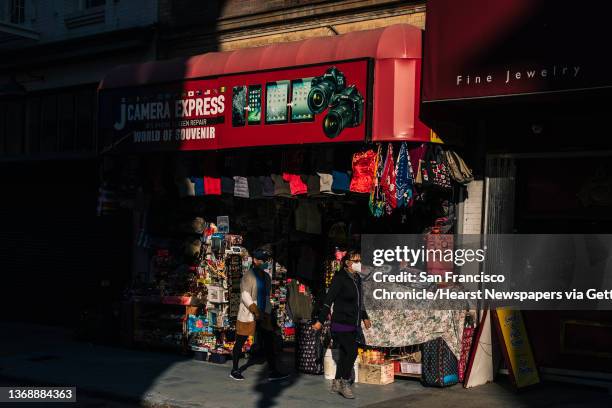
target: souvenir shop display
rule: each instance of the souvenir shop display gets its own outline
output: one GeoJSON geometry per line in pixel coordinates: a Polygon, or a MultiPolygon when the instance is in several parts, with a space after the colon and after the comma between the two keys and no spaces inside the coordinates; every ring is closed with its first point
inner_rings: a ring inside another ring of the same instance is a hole
{"type": "Polygon", "coordinates": [[[325,288],[330,288],[333,277],[342,267],[341,262],[342,256],[343,258],[347,251],[343,251],[337,247],[336,247],[334,251],[334,256],[330,259],[325,262],[325,273],[324,282],[325,288]]]}
{"type": "MultiPolygon", "coordinates": [[[[296,368],[300,373],[331,376],[335,368],[329,320],[319,332],[312,328],[312,318],[337,272],[343,268],[342,257],[367,233],[423,233],[429,228],[425,244],[429,250],[453,247],[452,213],[438,214],[430,209],[452,204],[454,188],[462,188],[473,179],[472,173],[458,153],[445,147],[425,143],[417,145],[404,142],[342,148],[321,153],[314,147],[309,154],[307,146],[291,152],[278,150],[276,159],[227,153],[226,160],[215,160],[220,168],[214,168],[195,152],[166,186],[158,179],[147,184],[152,195],[164,193],[165,206],[156,215],[156,229],[149,226],[148,213],[139,227],[138,244],[146,255],[147,263],[126,293],[133,305],[133,339],[137,344],[168,347],[192,353],[196,360],[223,364],[231,357],[238,311],[241,303],[240,280],[253,264],[249,252],[264,245],[271,245],[273,257],[266,272],[271,276],[270,298],[277,337],[283,338],[281,346],[294,345],[296,368]]],[[[378,305],[369,312],[372,328],[364,329],[354,372],[356,382],[382,385],[394,382],[394,375],[420,377],[425,385],[447,386],[461,380],[472,339],[468,326],[459,334],[466,313],[437,310],[386,310],[378,305]]],[[[244,346],[243,353],[256,352],[258,338],[250,336],[244,346]]],[[[419,267],[430,273],[440,273],[447,265],[426,264],[419,267]]],[[[364,276],[364,292],[369,283],[364,276]]]]}
{"type": "Polygon", "coordinates": [[[281,336],[284,342],[290,343],[295,341],[295,329],[294,322],[287,308],[288,293],[287,290],[287,268],[276,262],[272,278],[271,297],[271,301],[272,307],[276,315],[277,322],[277,327],[279,327],[281,336]]]}

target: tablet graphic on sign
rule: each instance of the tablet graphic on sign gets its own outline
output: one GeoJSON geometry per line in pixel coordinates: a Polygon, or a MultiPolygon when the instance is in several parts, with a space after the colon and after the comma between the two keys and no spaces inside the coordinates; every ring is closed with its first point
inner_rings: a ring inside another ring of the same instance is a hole
{"type": "Polygon", "coordinates": [[[283,123],[287,122],[288,116],[288,108],[287,104],[288,102],[289,86],[290,82],[286,80],[268,83],[266,86],[266,123],[283,123]]]}

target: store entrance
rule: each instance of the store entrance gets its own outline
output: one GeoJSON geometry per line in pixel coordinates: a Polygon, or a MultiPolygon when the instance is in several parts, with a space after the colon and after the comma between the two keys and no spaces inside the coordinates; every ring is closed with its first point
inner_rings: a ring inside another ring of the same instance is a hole
{"type": "MultiPolygon", "coordinates": [[[[515,232],[523,234],[550,233],[555,234],[605,234],[612,231],[612,157],[599,155],[592,156],[516,159],[516,193],[515,232]]],[[[612,372],[612,353],[609,346],[612,342],[612,311],[525,311],[524,316],[538,366],[574,370],[612,372]]]]}

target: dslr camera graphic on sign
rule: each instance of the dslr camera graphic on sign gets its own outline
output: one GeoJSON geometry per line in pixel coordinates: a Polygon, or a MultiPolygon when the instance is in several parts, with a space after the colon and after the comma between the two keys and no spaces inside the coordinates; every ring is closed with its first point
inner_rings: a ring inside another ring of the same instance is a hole
{"type": "Polygon", "coordinates": [[[313,114],[320,114],[329,109],[323,121],[323,130],[326,136],[330,138],[335,138],[347,127],[356,127],[360,125],[363,120],[363,110],[364,100],[362,96],[354,85],[346,86],[346,79],[344,74],[335,67],[330,67],[323,75],[313,78],[311,82],[311,87],[307,99],[308,107],[313,114]]]}

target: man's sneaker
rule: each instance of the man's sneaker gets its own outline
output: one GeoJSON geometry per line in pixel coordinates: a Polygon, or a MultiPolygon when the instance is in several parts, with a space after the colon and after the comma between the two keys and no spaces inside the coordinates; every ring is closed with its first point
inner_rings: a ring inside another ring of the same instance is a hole
{"type": "Polygon", "coordinates": [[[338,379],[334,379],[332,380],[331,391],[332,393],[336,393],[340,391],[340,380],[338,379]]]}
{"type": "Polygon", "coordinates": [[[268,376],[268,380],[271,381],[276,381],[285,379],[289,377],[289,374],[284,374],[277,371],[272,371],[268,376]]]}
{"type": "Polygon", "coordinates": [[[355,398],[351,389],[351,387],[348,381],[349,380],[342,379],[340,385],[340,394],[345,398],[349,399],[353,399],[355,398]]]}
{"type": "Polygon", "coordinates": [[[242,381],[245,379],[239,370],[232,370],[229,376],[233,379],[238,381],[242,381]]]}

